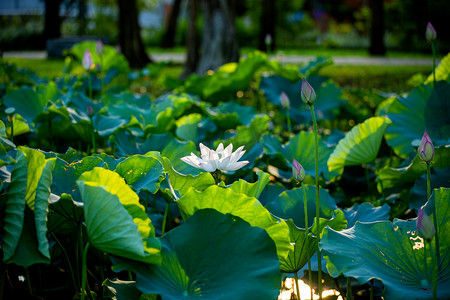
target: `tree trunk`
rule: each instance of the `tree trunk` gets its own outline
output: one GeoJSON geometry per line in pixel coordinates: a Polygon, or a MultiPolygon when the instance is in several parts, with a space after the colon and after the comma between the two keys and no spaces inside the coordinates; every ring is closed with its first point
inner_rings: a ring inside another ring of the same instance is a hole
{"type": "Polygon", "coordinates": [[[262,0],[262,12],[260,18],[260,25],[259,40],[258,49],[265,52],[268,50],[272,53],[275,49],[275,37],[276,15],[276,5],[275,0],[262,0]],[[271,39],[270,48],[269,50],[266,44],[266,35],[270,35],[271,39]]]}
{"type": "Polygon", "coordinates": [[[86,0],[78,0],[78,29],[77,31],[78,35],[84,35],[86,34],[87,24],[87,18],[86,13],[87,15],[87,7],[86,0]]]}
{"type": "Polygon", "coordinates": [[[63,0],[45,0],[45,11],[44,32],[44,36],[45,40],[47,40],[61,37],[61,18],[59,14],[60,6],[63,0]]]}
{"type": "Polygon", "coordinates": [[[386,55],[386,50],[384,42],[384,34],[385,30],[384,23],[384,13],[383,0],[369,0],[369,6],[371,11],[370,42],[369,53],[372,55],[386,55]]]}
{"type": "Polygon", "coordinates": [[[203,0],[203,7],[204,23],[203,30],[202,53],[196,72],[199,74],[203,74],[210,70],[215,70],[225,63],[237,61],[239,57],[239,50],[237,40],[234,18],[234,9],[232,0],[203,0]]]}
{"type": "Polygon", "coordinates": [[[138,21],[138,17],[137,0],[118,0],[119,8],[119,42],[121,49],[121,51],[127,59],[131,68],[142,68],[146,65],[151,62],[151,61],[145,50],[140,33],[140,27],[138,21]]]}
{"type": "Polygon", "coordinates": [[[176,31],[178,20],[179,11],[180,11],[181,0],[175,0],[172,7],[171,11],[170,11],[168,23],[161,42],[161,47],[164,48],[173,48],[175,45],[175,41],[176,31]]]}
{"type": "Polygon", "coordinates": [[[199,33],[196,25],[198,14],[198,0],[188,0],[188,22],[186,46],[187,46],[187,57],[185,67],[180,79],[185,79],[189,74],[194,73],[197,67],[199,60],[199,33]]]}

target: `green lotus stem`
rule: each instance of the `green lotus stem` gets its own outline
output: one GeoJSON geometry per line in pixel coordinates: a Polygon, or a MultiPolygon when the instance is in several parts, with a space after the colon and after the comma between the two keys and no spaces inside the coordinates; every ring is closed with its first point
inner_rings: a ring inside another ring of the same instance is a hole
{"type": "MultiPolygon", "coordinates": [[[[424,239],[424,258],[425,274],[426,278],[428,279],[428,273],[429,269],[428,271],[427,257],[427,253],[426,249],[427,243],[424,239]]],[[[430,251],[431,253],[431,250],[430,251]]]]}
{"type": "Polygon", "coordinates": [[[74,285],[76,288],[77,290],[79,286],[79,284],[76,280],[76,278],[68,255],[67,252],[60,242],[57,238],[55,234],[53,232],[51,233],[53,237],[59,246],[62,250],[66,258],[69,268],[72,278],[74,285]]]}
{"type": "Polygon", "coordinates": [[[377,159],[376,162],[376,172],[378,181],[380,185],[382,198],[384,203],[385,201],[386,203],[386,198],[385,196],[383,184],[381,178],[378,176],[380,167],[379,165],[379,161],[377,159]]]}
{"type": "Polygon", "coordinates": [[[319,246],[320,240],[320,213],[319,182],[318,161],[319,157],[318,152],[318,138],[317,123],[313,104],[311,102],[310,107],[314,127],[315,147],[315,168],[316,190],[316,218],[317,240],[317,244],[318,250],[317,254],[318,258],[318,285],[319,299],[322,299],[322,276],[321,259],[320,244],[319,246]]]}
{"type": "Polygon", "coordinates": [[[87,274],[86,270],[87,254],[90,243],[88,241],[83,251],[82,264],[82,277],[81,296],[80,300],[84,300],[86,292],[85,289],[86,288],[87,274]]]}
{"type": "Polygon", "coordinates": [[[289,112],[289,110],[286,110],[287,123],[289,135],[290,134],[292,133],[292,127],[291,120],[289,112]]]}
{"type": "Polygon", "coordinates": [[[166,203],[165,213],[164,214],[162,226],[161,236],[164,236],[165,232],[166,222],[167,224],[168,213],[170,208],[170,204],[168,203],[166,203]]]}
{"type": "MultiPolygon", "coordinates": [[[[305,224],[305,233],[306,239],[307,241],[309,230],[308,214],[307,203],[307,197],[305,187],[301,181],[301,187],[303,191],[304,200],[304,204],[305,224]]],[[[313,284],[312,283],[311,261],[310,257],[309,256],[308,259],[308,269],[309,285],[313,284]]],[[[313,295],[312,288],[310,285],[311,299],[313,299],[313,295]]]]}
{"type": "Polygon", "coordinates": [[[92,99],[92,88],[91,75],[90,71],[87,73],[88,77],[88,86],[89,98],[92,99]]]}
{"type": "Polygon", "coordinates": [[[433,59],[433,78],[434,88],[436,84],[436,77],[435,72],[436,64],[436,60],[435,47],[434,42],[435,41],[431,42],[432,51],[433,59]]]}
{"type": "MultiPolygon", "coordinates": [[[[437,265],[440,270],[441,264],[440,256],[439,243],[439,230],[437,222],[437,210],[436,203],[434,203],[434,216],[433,220],[435,229],[436,230],[435,237],[436,256],[437,260],[437,265]]],[[[426,162],[427,166],[427,201],[431,196],[431,169],[430,162],[426,162]]]]}
{"type": "MultiPolygon", "coordinates": [[[[92,135],[92,145],[93,153],[94,155],[97,151],[96,144],[95,134],[95,130],[93,122],[93,117],[91,116],[89,116],[92,128],[91,137],[92,135]]],[[[89,151],[88,154],[89,156],[89,151]]]]}
{"type": "Polygon", "coordinates": [[[352,300],[354,299],[353,296],[351,284],[351,280],[350,277],[347,277],[347,287],[346,296],[346,300],[352,300]]]}
{"type": "Polygon", "coordinates": [[[11,126],[11,130],[10,139],[11,143],[15,142],[13,141],[14,137],[14,115],[12,115],[10,121],[11,126]]]}
{"type": "Polygon", "coordinates": [[[297,292],[296,294],[297,296],[297,300],[301,300],[300,293],[299,285],[298,284],[298,279],[299,281],[298,277],[297,272],[294,272],[295,284],[297,292]]]}
{"type": "Polygon", "coordinates": [[[100,97],[102,96],[103,92],[103,73],[102,75],[103,71],[103,55],[101,55],[100,58],[100,67],[101,65],[99,74],[100,76],[100,97]]]}
{"type": "MultiPolygon", "coordinates": [[[[437,274],[438,268],[436,264],[437,259],[437,255],[433,257],[432,252],[432,247],[430,247],[430,254],[432,257],[433,283],[432,282],[433,288],[433,299],[436,300],[437,298],[437,274]]],[[[438,250],[436,248],[436,255],[438,252],[438,250]]],[[[434,237],[437,237],[437,233],[436,231],[436,236],[434,237]]],[[[426,242],[425,240],[424,243],[426,242]]]]}

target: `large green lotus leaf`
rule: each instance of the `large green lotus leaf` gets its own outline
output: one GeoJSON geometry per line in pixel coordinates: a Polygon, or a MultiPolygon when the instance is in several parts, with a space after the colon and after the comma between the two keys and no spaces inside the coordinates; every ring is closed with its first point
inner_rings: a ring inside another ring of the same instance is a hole
{"type": "Polygon", "coordinates": [[[136,272],[136,287],[145,293],[157,293],[165,300],[198,299],[275,299],[279,293],[280,283],[279,263],[276,256],[276,251],[274,243],[263,229],[251,226],[240,218],[229,214],[225,215],[211,209],[198,211],[182,225],[170,231],[161,239],[162,245],[162,264],[159,266],[144,264],[113,257],[114,271],[129,270],[136,272]]]}
{"type": "Polygon", "coordinates": [[[89,144],[92,140],[92,125],[88,117],[84,114],[80,114],[75,110],[62,104],[55,104],[48,107],[45,113],[40,115],[38,131],[38,138],[47,139],[51,137],[71,141],[80,139],[89,144]]]}
{"type": "Polygon", "coordinates": [[[325,56],[319,56],[312,60],[310,61],[303,66],[299,67],[299,71],[306,76],[309,76],[317,74],[322,68],[333,64],[333,61],[331,57],[325,56]]]}
{"type": "MultiPolygon", "coordinates": [[[[26,120],[19,114],[16,113],[14,116],[13,125],[14,126],[13,131],[13,135],[16,136],[27,133],[31,131],[30,127],[26,120]]],[[[7,136],[11,136],[11,128],[10,126],[6,128],[6,132],[7,136]]],[[[34,129],[33,125],[32,128],[34,129]]]]}
{"type": "Polygon", "coordinates": [[[230,99],[225,95],[234,96],[237,91],[242,90],[247,90],[256,71],[263,66],[267,65],[267,55],[261,52],[253,52],[248,54],[246,58],[241,58],[238,64],[231,64],[231,71],[226,69],[230,66],[226,65],[222,66],[214,75],[210,77],[208,84],[203,91],[203,96],[207,99],[216,98],[220,98],[224,100],[230,99]]]}
{"type": "Polygon", "coordinates": [[[147,215],[144,208],[139,202],[139,198],[118,174],[112,171],[98,167],[90,171],[83,173],[77,182],[84,204],[84,212],[89,239],[94,246],[103,251],[113,254],[149,263],[160,263],[161,258],[160,253],[160,243],[155,237],[155,232],[150,220],[147,215]]]}
{"type": "Polygon", "coordinates": [[[16,110],[16,112],[26,119],[28,123],[32,123],[37,116],[42,113],[50,100],[54,100],[57,94],[56,85],[53,81],[46,85],[41,85],[34,89],[30,87],[26,86],[22,86],[19,90],[13,91],[7,94],[3,98],[3,104],[9,107],[14,107],[16,110]]]}
{"type": "Polygon", "coordinates": [[[166,94],[151,102],[151,108],[153,112],[157,114],[165,111],[169,108],[173,110],[173,114],[175,118],[177,118],[183,115],[185,111],[194,105],[199,105],[199,101],[195,98],[190,95],[182,93],[180,94],[174,94],[168,93],[170,94],[166,94]]]}
{"type": "Polygon", "coordinates": [[[90,156],[89,157],[85,157],[80,160],[69,163],[61,158],[57,158],[55,167],[53,171],[53,180],[51,188],[52,192],[56,195],[61,196],[64,194],[70,195],[70,196],[74,201],[81,202],[81,198],[78,187],[76,182],[82,173],[92,170],[95,167],[106,167],[105,163],[100,157],[90,156]]]}
{"type": "Polygon", "coordinates": [[[96,51],[96,41],[84,41],[76,44],[70,49],[70,53],[74,55],[81,64],[84,54],[85,50],[88,49],[92,56],[94,64],[101,64],[102,72],[106,72],[111,69],[114,68],[118,69],[121,72],[126,73],[130,72],[128,62],[124,56],[115,49],[115,47],[108,45],[104,45],[104,51],[102,59],[99,57],[96,51]]]}
{"type": "Polygon", "coordinates": [[[209,187],[201,193],[192,188],[187,191],[177,202],[184,220],[186,220],[190,217],[197,211],[201,209],[211,208],[225,214],[229,213],[233,215],[241,218],[253,226],[265,229],[276,244],[278,256],[283,259],[292,247],[289,243],[289,228],[283,220],[278,220],[272,216],[268,210],[264,208],[256,198],[250,197],[243,194],[236,194],[230,189],[225,189],[215,185],[209,187]]]}
{"type": "MultiPolygon", "coordinates": [[[[381,279],[385,288],[384,299],[432,299],[432,277],[430,249],[430,244],[432,249],[432,255],[435,255],[434,240],[427,246],[427,263],[424,262],[424,248],[423,239],[418,236],[416,228],[416,219],[411,220],[396,220],[392,223],[388,221],[383,221],[368,223],[356,223],[354,227],[338,232],[331,229],[325,229],[322,240],[320,244],[327,262],[327,268],[331,276],[336,277],[342,274],[348,277],[353,277],[363,284],[373,278],[381,279]]],[[[433,196],[424,209],[433,219],[434,203],[438,205],[438,218],[437,222],[440,234],[440,251],[442,260],[437,285],[438,298],[445,299],[450,292],[450,278],[448,274],[450,259],[450,233],[447,229],[450,225],[449,211],[450,189],[445,189],[435,190],[433,196]]]]}
{"type": "MultiPolygon", "coordinates": [[[[416,180],[413,187],[410,192],[409,208],[417,210],[426,203],[428,197],[427,194],[427,177],[426,172],[416,180]]],[[[442,169],[434,168],[431,169],[431,190],[442,187],[450,188],[450,167],[442,169]]]]}
{"type": "Polygon", "coordinates": [[[103,106],[108,107],[114,105],[116,105],[122,103],[128,103],[136,106],[145,108],[146,107],[150,107],[151,101],[150,102],[150,97],[146,94],[134,94],[128,91],[123,91],[125,92],[117,93],[107,93],[103,95],[102,96],[102,102],[103,106]]]}
{"type": "Polygon", "coordinates": [[[253,107],[240,105],[234,101],[228,101],[219,104],[214,108],[207,104],[203,104],[202,107],[206,114],[222,129],[228,129],[236,127],[238,125],[244,125],[249,126],[254,117],[259,113],[253,107]]]}
{"type": "MultiPolygon", "coordinates": [[[[277,75],[266,76],[261,78],[260,89],[264,92],[265,96],[268,101],[281,107],[281,103],[280,101],[282,92],[286,93],[290,101],[290,108],[289,113],[294,123],[298,124],[307,122],[311,122],[312,118],[309,106],[303,103],[301,99],[301,80],[293,82],[287,79],[277,75]]],[[[339,111],[339,109],[344,103],[342,100],[343,96],[342,91],[333,83],[327,78],[319,76],[312,76],[308,78],[308,82],[312,85],[316,92],[317,100],[314,104],[316,115],[318,120],[327,119],[333,119],[339,111]]]]}
{"type": "Polygon", "coordinates": [[[8,198],[5,205],[4,231],[5,231],[2,244],[3,252],[3,260],[7,263],[14,263],[21,266],[27,267],[36,263],[50,263],[49,245],[47,238],[47,227],[46,223],[48,202],[50,193],[50,187],[52,179],[51,174],[55,162],[55,158],[46,159],[43,153],[39,151],[20,146],[17,153],[16,163],[11,174],[11,182],[8,188],[8,198]]]}
{"type": "Polygon", "coordinates": [[[217,128],[216,124],[208,117],[204,118],[201,114],[195,113],[191,113],[193,114],[186,115],[180,118],[175,122],[177,127],[175,132],[177,137],[183,140],[191,141],[197,144],[205,140],[206,135],[211,132],[216,132],[217,128]]]}
{"type": "MultiPolygon", "coordinates": [[[[284,273],[295,273],[302,269],[308,261],[317,251],[317,229],[313,223],[307,236],[306,233],[306,229],[297,227],[292,219],[290,219],[285,222],[288,224],[290,232],[291,243],[294,247],[294,249],[290,251],[286,258],[280,260],[280,270],[284,273]]],[[[342,211],[340,210],[335,210],[334,215],[330,220],[321,218],[319,224],[319,232],[322,232],[327,225],[336,230],[342,230],[347,226],[347,222],[342,211]]]]}
{"type": "Polygon", "coordinates": [[[174,169],[170,160],[166,157],[162,157],[160,153],[155,151],[151,151],[153,152],[149,152],[144,156],[152,157],[158,160],[162,164],[164,168],[164,172],[168,173],[168,178],[162,181],[160,189],[168,195],[169,195],[177,200],[181,196],[185,194],[188,189],[192,187],[198,191],[202,191],[210,186],[215,184],[215,181],[211,173],[207,172],[203,172],[197,175],[187,175],[180,173],[174,169]]]}
{"type": "Polygon", "coordinates": [[[264,172],[260,170],[256,173],[259,179],[254,183],[249,183],[243,179],[239,179],[239,180],[234,182],[230,186],[230,187],[235,193],[239,193],[244,194],[250,197],[253,197],[258,199],[268,182],[270,182],[269,174],[264,172]]]}
{"type": "MultiPolygon", "coordinates": [[[[267,116],[260,115],[253,118],[249,126],[240,125],[236,129],[236,134],[232,137],[226,140],[226,144],[233,144],[233,148],[236,149],[241,146],[245,146],[245,149],[249,150],[258,143],[264,133],[268,131],[270,118],[267,116]]],[[[215,145],[219,145],[219,141],[216,141],[215,145]]]]}
{"type": "Polygon", "coordinates": [[[351,131],[346,134],[345,138],[341,139],[332,153],[329,158],[327,164],[330,171],[336,171],[342,174],[344,166],[353,166],[373,162],[377,156],[385,130],[391,124],[390,120],[384,117],[372,117],[352,128],[351,131]]]}
{"type": "MultiPolygon", "coordinates": [[[[387,166],[382,169],[379,174],[379,178],[382,182],[383,186],[383,189],[387,190],[395,188],[398,189],[410,187],[418,178],[426,172],[427,167],[423,162],[419,155],[416,155],[412,162],[406,166],[398,168],[392,168],[387,166]]],[[[432,168],[444,169],[450,165],[450,147],[446,146],[447,147],[441,146],[435,149],[435,155],[433,161],[432,168]]],[[[382,191],[381,190],[381,186],[378,182],[378,190],[382,191]]]]}
{"type": "Polygon", "coordinates": [[[146,126],[145,125],[144,131],[146,135],[154,133],[160,133],[158,134],[164,133],[170,131],[175,124],[175,114],[173,109],[169,107],[165,110],[153,115],[151,119],[154,121],[146,126]]]}
{"type": "Polygon", "coordinates": [[[182,173],[195,175],[199,174],[202,170],[193,167],[180,160],[182,157],[190,155],[191,152],[196,153],[197,149],[194,143],[190,141],[180,141],[173,138],[170,142],[166,144],[162,150],[160,150],[161,156],[166,157],[169,159],[174,169],[182,173]]]}
{"type": "MultiPolygon", "coordinates": [[[[303,188],[296,188],[282,192],[277,198],[270,202],[265,207],[274,215],[283,219],[292,219],[296,226],[301,228],[305,228],[304,198],[303,193],[303,188]]],[[[320,188],[319,192],[320,204],[320,212],[319,214],[321,218],[330,219],[337,208],[335,201],[330,195],[327,190],[320,188]]],[[[316,214],[316,187],[312,185],[304,185],[307,199],[308,219],[308,226],[311,227],[314,221],[316,214]]]]}
{"type": "MultiPolygon", "coordinates": [[[[305,170],[306,175],[309,175],[315,178],[315,141],[313,132],[308,132],[302,131],[291,138],[287,144],[282,145],[277,137],[266,135],[262,137],[262,142],[265,148],[267,154],[272,156],[277,157],[283,161],[284,168],[289,171],[285,176],[287,180],[293,175],[290,171],[292,167],[292,162],[294,158],[302,165],[305,170]]],[[[328,169],[327,162],[330,155],[333,152],[334,146],[329,146],[322,140],[321,136],[318,137],[319,153],[319,175],[325,177],[328,181],[334,178],[339,174],[336,172],[330,172],[328,169]]]]}
{"type": "Polygon", "coordinates": [[[148,108],[142,108],[131,103],[121,103],[113,105],[107,107],[106,110],[109,115],[119,117],[123,119],[130,120],[133,115],[141,124],[145,125],[151,123],[153,120],[152,115],[152,111],[148,108]]]}
{"type": "Polygon", "coordinates": [[[363,203],[361,204],[356,204],[351,207],[344,210],[344,214],[346,219],[348,223],[346,228],[349,228],[355,225],[356,221],[363,222],[373,222],[383,220],[389,220],[389,216],[390,206],[386,202],[383,206],[375,207],[368,203],[363,203]]]}
{"type": "Polygon", "coordinates": [[[425,125],[435,146],[444,145],[450,145],[450,121],[449,117],[450,113],[450,104],[448,100],[448,96],[450,92],[450,82],[441,81],[436,83],[432,93],[426,104],[424,113],[425,119],[425,125]]]}
{"type": "MultiPolygon", "coordinates": [[[[443,58],[438,66],[435,70],[435,73],[436,81],[449,81],[450,79],[450,53],[443,58]]],[[[433,73],[431,73],[428,77],[424,83],[428,85],[433,83],[434,81],[433,73]]]]}
{"type": "Polygon", "coordinates": [[[385,137],[387,142],[394,150],[397,155],[405,158],[416,150],[412,145],[413,140],[419,142],[426,129],[435,146],[450,144],[450,127],[448,121],[448,117],[450,106],[446,98],[450,90],[450,83],[441,81],[437,83],[434,88],[424,85],[418,86],[409,94],[405,97],[398,97],[388,108],[388,112],[387,117],[392,121],[392,125],[386,129],[385,137]]]}
{"type": "Polygon", "coordinates": [[[115,130],[121,127],[126,124],[127,124],[127,120],[122,118],[119,116],[109,116],[100,114],[96,114],[93,118],[93,125],[97,133],[101,136],[108,136],[112,134],[115,130]]]}
{"type": "Polygon", "coordinates": [[[102,159],[107,165],[109,170],[114,170],[116,169],[118,164],[127,158],[124,157],[116,158],[110,155],[104,153],[100,153],[98,154],[94,154],[93,157],[98,157],[102,159]]]}
{"type": "Polygon", "coordinates": [[[152,157],[148,157],[140,155],[135,155],[125,159],[124,161],[120,162],[115,170],[121,177],[125,179],[126,183],[134,189],[138,194],[141,190],[148,191],[155,193],[159,189],[159,185],[160,181],[164,178],[163,173],[163,167],[160,162],[156,159],[152,157]]]}

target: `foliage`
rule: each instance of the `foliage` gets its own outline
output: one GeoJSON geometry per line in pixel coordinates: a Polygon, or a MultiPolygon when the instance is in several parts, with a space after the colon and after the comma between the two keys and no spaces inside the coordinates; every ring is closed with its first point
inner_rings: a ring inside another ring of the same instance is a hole
{"type": "MultiPolygon", "coordinates": [[[[165,65],[150,65],[143,69],[131,71],[114,49],[105,48],[105,57],[94,56],[94,61],[102,66],[87,73],[70,60],[61,77],[49,79],[10,65],[2,65],[0,129],[0,213],[2,256],[5,273],[42,278],[42,282],[56,282],[53,278],[63,278],[65,298],[79,297],[85,278],[94,298],[105,298],[101,288],[118,299],[163,299],[204,298],[211,299],[274,298],[279,294],[282,272],[300,273],[307,260],[316,254],[318,236],[330,276],[356,277],[360,289],[372,277],[382,281],[386,300],[406,295],[430,297],[431,259],[425,261],[423,248],[415,250],[415,210],[425,203],[424,210],[433,218],[437,218],[442,267],[438,285],[439,296],[448,293],[448,240],[447,225],[449,150],[450,131],[446,96],[450,92],[445,59],[439,69],[439,79],[435,86],[425,79],[410,92],[386,94],[377,90],[343,89],[322,72],[332,62],[326,58],[318,58],[303,66],[281,65],[258,51],[237,63],[225,65],[215,73],[168,85],[148,79],[162,73],[165,65]],[[243,159],[250,162],[236,171],[208,173],[184,163],[182,157],[199,154],[199,142],[214,150],[220,143],[246,149],[243,159]],[[316,189],[311,184],[315,181],[314,138],[311,129],[311,117],[300,98],[299,81],[306,77],[315,90],[319,130],[319,176],[320,218],[318,232],[314,222],[316,189]],[[429,200],[426,195],[426,170],[415,150],[426,128],[436,148],[431,173],[433,195],[429,200]],[[303,165],[306,176],[301,189],[292,178],[293,158],[303,165]],[[283,109],[280,104],[281,91],[290,97],[290,110],[283,109]],[[308,234],[305,227],[305,202],[308,209],[308,234]],[[83,275],[83,258],[87,258],[87,277],[83,275]],[[294,126],[285,126],[288,112],[294,126]],[[53,279],[42,276],[44,269],[53,279]],[[434,204],[439,215],[434,217],[434,204]]],[[[92,42],[72,48],[73,59],[79,59],[85,47],[95,53],[92,42]]],[[[31,285],[30,293],[41,294],[35,286],[31,285]]],[[[6,286],[6,297],[15,292],[6,286]]]]}

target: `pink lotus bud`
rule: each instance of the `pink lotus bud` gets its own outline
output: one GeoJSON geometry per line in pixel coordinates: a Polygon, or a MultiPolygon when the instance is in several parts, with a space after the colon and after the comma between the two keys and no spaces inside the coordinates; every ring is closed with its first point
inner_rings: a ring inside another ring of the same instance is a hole
{"type": "Polygon", "coordinates": [[[88,49],[86,49],[83,58],[82,65],[83,67],[86,71],[90,71],[93,65],[93,61],[92,56],[88,49]]]}
{"type": "Polygon", "coordinates": [[[437,35],[435,30],[431,23],[429,21],[426,28],[426,33],[425,33],[427,41],[429,42],[433,42],[436,38],[437,35]]]}
{"type": "Polygon", "coordinates": [[[280,98],[281,106],[285,109],[289,109],[290,107],[290,101],[287,95],[283,92],[281,94],[281,100],[280,98]]]}
{"type": "Polygon", "coordinates": [[[432,142],[426,131],[425,132],[423,136],[418,149],[418,153],[421,159],[425,162],[431,162],[434,157],[434,147],[432,142]]]}
{"type": "Polygon", "coordinates": [[[420,236],[428,241],[432,239],[436,232],[433,222],[431,219],[425,212],[421,207],[418,212],[418,216],[416,221],[416,225],[418,232],[419,236],[420,236]]]}
{"type": "Polygon", "coordinates": [[[293,161],[292,168],[292,172],[294,179],[300,182],[303,182],[306,176],[305,171],[301,164],[294,158],[293,161]]]}
{"type": "Polygon", "coordinates": [[[96,46],[96,51],[99,56],[102,56],[104,52],[104,46],[101,40],[98,40],[96,46]]]}
{"type": "Polygon", "coordinates": [[[303,102],[309,105],[310,105],[314,102],[316,98],[316,94],[314,90],[311,85],[307,82],[305,78],[303,78],[301,89],[301,98],[303,102]]]}
{"type": "Polygon", "coordinates": [[[89,104],[87,107],[87,113],[89,117],[92,117],[94,115],[94,111],[92,106],[89,104]]]}

